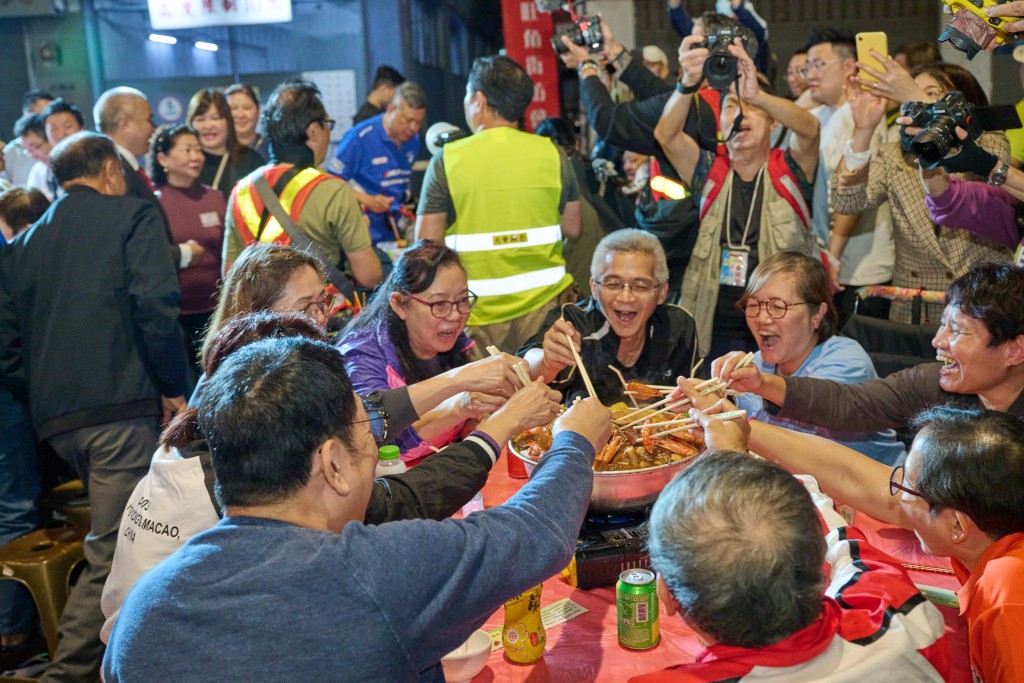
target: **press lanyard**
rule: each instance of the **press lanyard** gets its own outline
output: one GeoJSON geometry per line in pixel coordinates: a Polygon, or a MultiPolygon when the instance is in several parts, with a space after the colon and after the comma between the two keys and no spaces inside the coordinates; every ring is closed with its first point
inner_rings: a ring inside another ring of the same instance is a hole
{"type": "MultiPolygon", "coordinates": [[[[726,240],[729,249],[736,250],[740,249],[745,250],[749,249],[746,242],[753,214],[758,203],[757,201],[766,164],[763,164],[760,168],[757,175],[746,222],[740,244],[735,246],[731,241],[731,227],[732,213],[731,213],[733,189],[733,180],[730,176],[727,190],[726,205],[725,209],[726,213],[726,240]]],[[[735,174],[735,170],[731,170],[729,174],[735,174]]]]}

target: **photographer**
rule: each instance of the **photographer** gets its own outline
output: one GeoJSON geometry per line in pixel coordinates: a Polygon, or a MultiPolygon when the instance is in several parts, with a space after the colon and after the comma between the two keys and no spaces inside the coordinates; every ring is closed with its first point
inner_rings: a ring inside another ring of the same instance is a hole
{"type": "MultiPolygon", "coordinates": [[[[700,199],[700,228],[694,251],[684,277],[682,306],[696,316],[701,357],[716,358],[732,350],[756,350],[743,315],[736,307],[751,272],[760,261],[781,250],[795,250],[810,256],[820,255],[810,229],[811,184],[818,162],[819,122],[813,115],[790,101],[767,93],[759,82],[754,64],[738,37],[727,49],[727,55],[736,61],[737,82],[723,93],[720,126],[726,142],[725,151],[714,154],[703,149],[681,128],[692,107],[694,95],[704,77],[710,51],[700,29],[683,39],[679,52],[681,78],[676,91],[668,101],[654,134],[676,169],[700,199]],[[787,151],[771,149],[771,132],[779,123],[794,132],[792,141],[787,151]]],[[[717,54],[719,66],[727,57],[717,54]]]]}
{"type": "MultiPolygon", "coordinates": [[[[1015,262],[1019,265],[1024,254],[1024,185],[1024,172],[1011,167],[996,156],[980,148],[963,128],[957,127],[955,132],[962,142],[957,150],[951,153],[934,169],[919,161],[922,187],[926,196],[926,206],[934,222],[969,231],[1015,251],[1015,262]],[[987,183],[969,181],[949,176],[948,171],[970,172],[987,179],[987,183]]],[[[904,116],[897,119],[906,137],[916,136],[922,130],[911,125],[914,119],[904,116]]]]}
{"type": "MultiPolygon", "coordinates": [[[[950,283],[976,265],[987,262],[1009,263],[1011,252],[994,242],[978,239],[964,232],[933,223],[925,205],[925,196],[919,181],[916,159],[904,153],[899,142],[883,144],[874,155],[869,150],[869,142],[887,107],[886,99],[858,90],[850,101],[856,129],[831,180],[831,208],[838,213],[851,214],[860,213],[888,200],[892,211],[895,257],[892,286],[917,290],[945,291],[950,283]]],[[[963,68],[948,64],[938,63],[915,69],[912,73],[921,101],[932,102],[952,91],[964,92],[966,101],[975,106],[988,106],[988,101],[976,80],[963,68]]],[[[1005,159],[1010,153],[1005,133],[983,133],[977,142],[983,149],[1005,159]]],[[[890,320],[906,323],[913,322],[913,301],[892,301],[890,320]]],[[[942,312],[942,305],[923,303],[921,311],[921,322],[938,322],[942,312]]],[[[894,61],[887,60],[885,65],[890,74],[902,69],[894,61]]]]}
{"type": "MultiPolygon", "coordinates": [[[[567,51],[560,56],[563,62],[579,74],[581,103],[590,124],[604,143],[654,158],[651,177],[661,177],[678,186],[680,179],[653,134],[666,102],[672,93],[670,84],[656,76],[618,42],[606,22],[602,21],[601,28],[604,38],[604,50],[596,56],[565,38],[561,40],[567,51]],[[619,79],[635,93],[636,101],[616,104],[599,77],[600,72],[596,57],[616,69],[619,79]]],[[[658,237],[666,254],[670,272],[669,300],[674,301],[694,244],[698,217],[695,201],[689,196],[681,199],[661,198],[653,194],[648,186],[642,191],[635,214],[635,225],[658,237]]],[[[706,149],[715,150],[717,131],[716,113],[703,98],[692,110],[685,121],[685,131],[706,149]]]]}
{"type": "MultiPolygon", "coordinates": [[[[717,2],[717,6],[728,5],[728,9],[723,7],[718,10],[732,16],[741,25],[746,27],[752,32],[761,48],[754,59],[758,71],[768,76],[770,81],[774,81],[777,65],[776,60],[768,44],[768,33],[767,22],[757,14],[752,2],[748,0],[726,0],[717,2]],[[731,15],[726,11],[731,9],[731,15]]],[[[670,22],[673,28],[681,38],[692,34],[695,23],[681,0],[668,0],[668,13],[670,22]]]]}

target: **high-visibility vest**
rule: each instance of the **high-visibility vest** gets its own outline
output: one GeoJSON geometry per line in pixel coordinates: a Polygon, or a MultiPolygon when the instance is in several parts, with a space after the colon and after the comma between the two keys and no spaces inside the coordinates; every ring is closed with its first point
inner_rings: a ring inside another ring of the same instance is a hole
{"type": "Polygon", "coordinates": [[[469,326],[486,325],[512,320],[544,305],[572,284],[572,276],[567,273],[562,251],[561,216],[558,206],[562,192],[560,155],[550,139],[521,132],[508,126],[484,130],[444,147],[444,168],[456,216],[455,222],[446,231],[445,244],[458,252],[467,274],[469,289],[480,298],[468,321],[469,326]]]}
{"type": "MultiPolygon", "coordinates": [[[[252,173],[236,185],[231,208],[235,222],[246,245],[256,242],[286,245],[290,243],[290,238],[276,219],[269,214],[261,233],[260,227],[264,211],[264,204],[252,184],[252,173]]],[[[315,168],[311,167],[299,171],[285,186],[279,195],[281,205],[297,224],[306,199],[317,185],[331,176],[315,168]]],[[[263,174],[272,189],[284,173],[293,168],[293,164],[280,164],[273,166],[265,166],[257,171],[263,174]]]]}

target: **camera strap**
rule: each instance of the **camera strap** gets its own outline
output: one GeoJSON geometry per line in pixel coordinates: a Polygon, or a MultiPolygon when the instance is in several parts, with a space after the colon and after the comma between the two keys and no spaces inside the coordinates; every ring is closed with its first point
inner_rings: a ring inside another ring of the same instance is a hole
{"type": "MultiPolygon", "coordinates": [[[[723,142],[728,143],[734,138],[740,125],[741,125],[745,115],[743,111],[742,99],[739,95],[739,78],[743,77],[740,75],[737,79],[737,94],[738,112],[735,117],[732,124],[730,134],[723,142]]],[[[719,110],[724,109],[725,101],[729,91],[721,91],[720,96],[720,105],[719,110]]]]}

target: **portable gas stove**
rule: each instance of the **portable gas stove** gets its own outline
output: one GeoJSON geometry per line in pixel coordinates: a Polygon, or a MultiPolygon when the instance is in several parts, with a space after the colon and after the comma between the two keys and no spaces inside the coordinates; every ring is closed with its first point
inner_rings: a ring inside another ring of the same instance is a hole
{"type": "Polygon", "coordinates": [[[588,513],[583,522],[572,562],[561,574],[572,585],[585,590],[595,588],[614,585],[623,571],[634,568],[648,568],[650,564],[647,548],[649,506],[638,510],[604,514],[588,513]]]}

